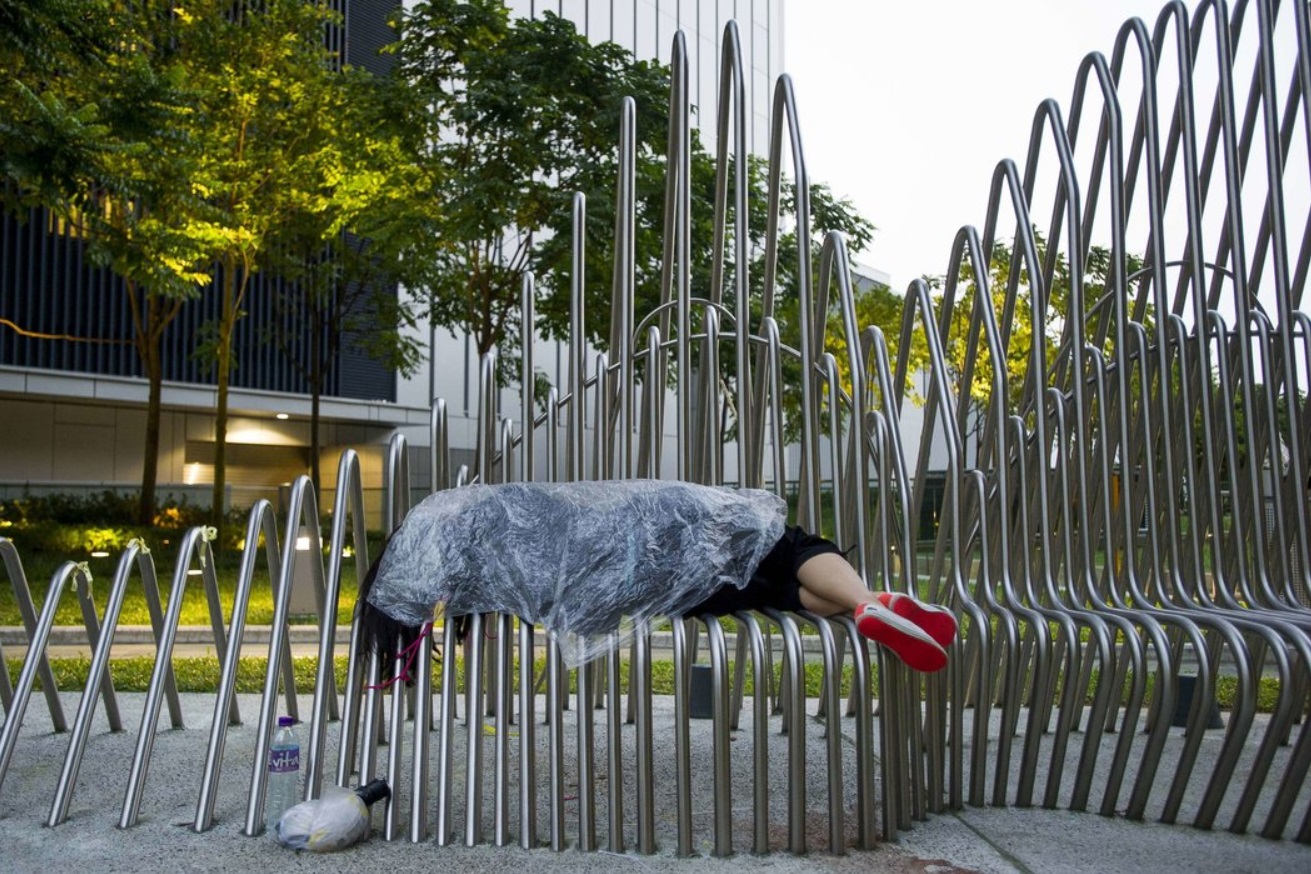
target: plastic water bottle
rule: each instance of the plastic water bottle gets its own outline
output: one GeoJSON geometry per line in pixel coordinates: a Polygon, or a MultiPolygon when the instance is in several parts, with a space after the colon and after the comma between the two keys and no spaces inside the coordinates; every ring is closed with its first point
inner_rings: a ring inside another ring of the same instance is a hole
{"type": "Polygon", "coordinates": [[[265,829],[271,833],[275,832],[277,824],[284,812],[299,801],[299,785],[300,749],[298,739],[293,727],[296,722],[292,717],[279,717],[278,726],[271,745],[268,761],[268,775],[265,808],[265,829]]]}

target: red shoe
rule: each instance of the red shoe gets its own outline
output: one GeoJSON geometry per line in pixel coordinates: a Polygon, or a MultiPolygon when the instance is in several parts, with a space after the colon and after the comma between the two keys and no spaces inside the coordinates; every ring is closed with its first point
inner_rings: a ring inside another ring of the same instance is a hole
{"type": "Polygon", "coordinates": [[[886,591],[875,594],[877,602],[899,616],[910,621],[925,631],[943,649],[949,648],[956,638],[958,628],[956,619],[950,610],[942,606],[921,602],[908,595],[886,591]]]}
{"type": "Polygon", "coordinates": [[[864,636],[887,648],[908,666],[917,671],[929,673],[943,669],[947,663],[947,654],[944,648],[918,626],[878,603],[872,602],[859,606],[854,613],[858,631],[864,636]]]}

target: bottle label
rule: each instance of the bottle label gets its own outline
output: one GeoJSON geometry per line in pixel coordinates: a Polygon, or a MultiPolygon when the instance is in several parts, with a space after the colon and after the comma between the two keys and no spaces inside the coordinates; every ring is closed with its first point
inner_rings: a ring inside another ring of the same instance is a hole
{"type": "Polygon", "coordinates": [[[299,768],[299,747],[271,750],[268,763],[268,772],[273,773],[297,772],[299,768]]]}

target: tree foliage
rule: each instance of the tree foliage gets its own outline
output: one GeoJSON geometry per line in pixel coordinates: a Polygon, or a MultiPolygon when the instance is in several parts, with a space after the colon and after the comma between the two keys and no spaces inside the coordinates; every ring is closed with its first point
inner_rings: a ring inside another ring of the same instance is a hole
{"type": "MultiPolygon", "coordinates": [[[[393,75],[379,76],[345,68],[325,47],[324,30],[340,23],[325,0],[265,0],[257,5],[205,0],[183,4],[102,0],[0,0],[0,157],[6,206],[45,206],[84,239],[91,254],[125,281],[136,323],[136,344],[152,386],[150,405],[157,424],[160,336],[182,307],[199,295],[213,295],[218,314],[195,354],[212,362],[218,391],[213,511],[221,515],[225,488],[225,443],[236,325],[245,315],[252,278],[263,271],[282,277],[282,322],[308,324],[314,348],[298,361],[317,404],[327,366],[345,337],[401,372],[413,366],[417,349],[402,338],[415,317],[393,297],[372,291],[399,282],[421,293],[432,323],[471,335],[479,352],[497,348],[508,375],[520,343],[535,334],[559,338],[568,332],[571,197],[576,190],[587,195],[587,338],[602,349],[607,345],[618,134],[623,97],[637,102],[637,312],[648,313],[660,297],[669,71],[611,43],[589,44],[568,21],[553,15],[513,21],[500,0],[430,0],[398,14],[393,75]],[[521,282],[528,271],[540,278],[539,324],[518,326],[521,282]]],[[[709,297],[715,163],[694,137],[691,162],[693,294],[709,297]]],[[[823,230],[841,229],[855,254],[869,243],[873,228],[845,201],[818,183],[810,187],[816,267],[823,230]]],[[[761,292],[767,185],[762,161],[747,157],[753,293],[761,292]]],[[[781,240],[776,311],[786,341],[796,342],[794,228],[781,240]]],[[[154,454],[148,440],[142,514],[153,499],[154,454]]],[[[725,272],[724,304],[733,306],[732,265],[725,272]]],[[[783,210],[790,211],[794,192],[785,185],[783,210]]]]}
{"type": "MultiPolygon", "coordinates": [[[[624,96],[636,102],[636,312],[639,318],[659,305],[663,255],[669,70],[663,65],[638,60],[614,43],[589,44],[569,21],[548,13],[539,19],[510,20],[501,2],[429,0],[401,17],[397,73],[417,90],[411,105],[423,108],[420,130],[442,191],[443,219],[430,274],[424,279],[434,324],[472,336],[479,354],[497,348],[503,380],[517,372],[512,362],[526,334],[562,339],[568,336],[573,237],[571,204],[575,191],[586,195],[584,303],[586,339],[599,349],[608,348],[620,115],[624,96]],[[518,326],[523,276],[530,272],[539,281],[538,325],[518,326]]],[[[692,132],[691,259],[693,296],[710,297],[716,162],[692,132]]],[[[826,186],[814,183],[810,188],[815,270],[823,230],[842,230],[853,253],[866,248],[874,228],[826,186]]],[[[749,155],[747,173],[753,299],[761,297],[767,214],[767,182],[764,161],[749,155]]],[[[796,244],[794,227],[783,234],[777,280],[777,313],[786,341],[795,332],[796,244]]],[[[734,306],[732,264],[725,270],[723,304],[734,306]]],[[[793,211],[795,191],[784,185],[782,210],[793,211]]]]}
{"type": "Polygon", "coordinates": [[[358,69],[346,69],[319,95],[316,113],[328,128],[325,147],[287,217],[271,235],[268,266],[287,282],[280,285],[275,300],[280,316],[267,331],[305,380],[311,393],[310,450],[311,477],[317,491],[320,485],[320,409],[328,372],[347,341],[394,371],[409,375],[417,366],[421,349],[414,338],[415,312],[393,292],[397,283],[406,280],[409,267],[421,263],[420,248],[432,226],[433,208],[421,185],[425,177],[404,148],[405,130],[390,107],[395,103],[394,78],[374,76],[358,69]],[[309,346],[295,341],[308,332],[309,346]]]}
{"type": "Polygon", "coordinates": [[[620,107],[625,95],[638,100],[641,148],[648,156],[663,139],[663,103],[667,94],[667,78],[658,66],[638,61],[614,43],[590,44],[569,21],[549,13],[542,18],[511,20],[500,0],[428,0],[404,14],[399,21],[396,74],[413,88],[415,153],[437,187],[429,196],[442,202],[442,222],[420,283],[427,292],[434,324],[469,334],[480,354],[497,347],[507,362],[517,349],[520,290],[525,272],[541,273],[552,239],[567,222],[572,191],[582,191],[593,206],[613,199],[620,107]]]}
{"type": "Polygon", "coordinates": [[[184,5],[116,0],[5,0],[0,7],[0,55],[5,72],[0,90],[0,120],[5,202],[11,207],[43,206],[86,245],[88,256],[121,277],[129,297],[137,351],[150,384],[140,516],[149,519],[153,502],[162,370],[159,349],[161,335],[186,302],[206,293],[219,297],[218,315],[195,354],[212,362],[218,388],[214,508],[222,510],[228,386],[234,361],[233,336],[253,274],[270,267],[279,268],[327,324],[324,349],[330,353],[349,321],[341,309],[370,319],[359,344],[402,370],[414,360],[397,327],[408,319],[393,297],[362,304],[359,296],[340,293],[395,281],[400,253],[431,227],[416,224],[396,205],[416,202],[395,131],[381,126],[381,80],[342,67],[325,47],[324,29],[340,23],[327,3],[277,0],[237,8],[225,0],[198,0],[184,5]],[[290,269],[298,263],[331,267],[332,281],[322,282],[309,271],[290,269]],[[378,283],[363,282],[363,264],[378,283]]]}
{"type": "MultiPolygon", "coordinates": [[[[1043,386],[1064,381],[1060,374],[1067,372],[1070,343],[1068,318],[1072,284],[1068,260],[1059,251],[1051,261],[1050,272],[1039,285],[1034,283],[1024,259],[1014,260],[1012,248],[1001,241],[993,244],[984,273],[1005,354],[1004,368],[1009,413],[1020,412],[1025,381],[1035,378],[1030,366],[1034,343],[1041,338],[1047,372],[1039,375],[1043,386]],[[1035,287],[1046,289],[1044,325],[1033,325],[1033,296],[1035,287]],[[1015,289],[1012,309],[1006,307],[1010,287],[1015,289]]],[[[992,355],[982,336],[970,355],[969,331],[979,287],[975,267],[963,259],[950,308],[944,293],[947,284],[943,276],[929,280],[935,292],[935,312],[950,312],[944,335],[944,352],[950,376],[959,383],[969,374],[968,394],[977,409],[984,409],[993,395],[992,355]]],[[[1095,344],[1111,353],[1113,312],[1108,294],[1113,253],[1103,247],[1093,245],[1084,261],[1082,288],[1085,334],[1078,342],[1095,344]]],[[[1040,264],[1048,262],[1048,243],[1037,233],[1037,252],[1040,264]]],[[[1126,268],[1130,274],[1141,268],[1141,259],[1129,255],[1126,268]]],[[[928,359],[916,356],[913,366],[922,366],[928,359]]],[[[1144,315],[1150,325],[1151,313],[1144,315]]]]}

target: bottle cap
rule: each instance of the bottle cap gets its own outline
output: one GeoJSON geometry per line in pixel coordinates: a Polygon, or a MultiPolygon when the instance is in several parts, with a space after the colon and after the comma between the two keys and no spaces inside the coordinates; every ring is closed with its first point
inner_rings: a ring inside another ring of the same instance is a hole
{"type": "Polygon", "coordinates": [[[278,728],[286,727],[290,727],[295,725],[297,721],[295,718],[288,716],[280,716],[278,719],[278,728]]]}
{"type": "Polygon", "coordinates": [[[367,806],[371,806],[374,802],[390,797],[390,790],[385,778],[377,778],[353,790],[367,806]]]}

